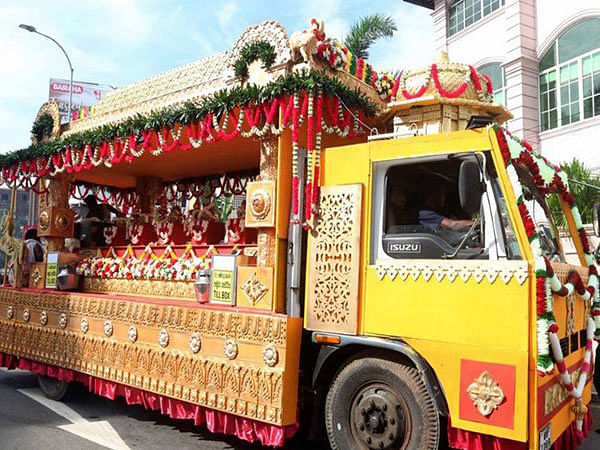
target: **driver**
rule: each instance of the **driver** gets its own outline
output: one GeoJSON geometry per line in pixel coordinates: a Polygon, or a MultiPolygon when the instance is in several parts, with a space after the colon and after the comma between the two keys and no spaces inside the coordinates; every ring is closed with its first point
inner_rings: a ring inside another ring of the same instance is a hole
{"type": "Polygon", "coordinates": [[[474,224],[473,220],[455,219],[446,217],[437,211],[443,210],[446,200],[446,192],[443,186],[439,186],[431,191],[427,196],[423,205],[423,209],[419,210],[419,223],[423,226],[433,231],[447,230],[451,230],[455,231],[468,229],[474,224]]]}

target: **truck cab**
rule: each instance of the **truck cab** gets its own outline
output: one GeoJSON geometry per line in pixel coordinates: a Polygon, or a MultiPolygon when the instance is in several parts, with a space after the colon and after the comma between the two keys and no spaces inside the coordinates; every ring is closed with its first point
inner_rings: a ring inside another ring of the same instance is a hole
{"type": "Polygon", "coordinates": [[[451,445],[459,447],[470,439],[480,439],[488,445],[512,445],[516,448],[549,448],[549,443],[559,443],[568,435],[581,435],[589,418],[584,405],[590,401],[592,320],[589,312],[596,302],[587,292],[595,292],[594,264],[569,200],[569,195],[559,170],[499,126],[420,136],[371,138],[368,143],[325,150],[321,205],[337,212],[324,215],[310,243],[305,327],[313,330],[313,341],[323,343],[319,361],[321,377],[316,382],[331,382],[325,407],[329,436],[342,449],[349,445],[370,448],[433,448],[438,444],[443,421],[451,445]],[[581,256],[579,267],[567,264],[545,199],[553,193],[562,196],[572,238],[581,256]],[[544,233],[534,226],[529,211],[545,219],[544,233]],[[552,341],[558,342],[562,351],[551,351],[552,341]],[[581,291],[567,287],[570,279],[581,291]],[[327,365],[335,360],[336,371],[327,365]],[[338,277],[330,277],[339,268],[338,277]]]}

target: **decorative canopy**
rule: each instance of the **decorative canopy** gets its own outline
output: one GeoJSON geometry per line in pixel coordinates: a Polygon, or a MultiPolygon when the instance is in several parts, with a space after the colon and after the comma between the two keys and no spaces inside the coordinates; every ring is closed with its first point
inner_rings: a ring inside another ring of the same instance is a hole
{"type": "Polygon", "coordinates": [[[493,91],[491,79],[485,74],[478,72],[473,66],[449,61],[447,53],[441,52],[436,62],[425,68],[409,71],[404,71],[396,81],[389,106],[391,112],[408,109],[414,106],[438,103],[469,106],[480,110],[484,113],[494,117],[497,122],[501,124],[512,117],[503,104],[493,103],[493,91]]]}
{"type": "MultiPolygon", "coordinates": [[[[0,156],[1,181],[11,186],[34,189],[40,176],[53,176],[62,172],[77,173],[95,168],[94,173],[113,168],[123,161],[131,163],[143,154],[157,156],[175,149],[196,149],[205,143],[272,134],[277,135],[286,127],[300,127],[308,115],[308,103],[322,109],[319,113],[327,127],[324,132],[345,136],[357,134],[360,123],[353,118],[373,116],[385,108],[386,100],[371,86],[378,76],[370,69],[360,73],[369,75],[370,84],[330,67],[318,58],[318,43],[324,38],[323,23],[313,20],[310,29],[295,33],[289,38],[278,22],[268,21],[248,28],[234,44],[232,52],[224,52],[116,90],[98,104],[93,115],[73,121],[63,128],[61,135],[49,140],[38,141],[26,148],[0,156]],[[293,97],[298,97],[298,118],[293,118],[293,97]],[[278,124],[280,115],[286,119],[278,124]]],[[[369,67],[364,60],[353,59],[361,68],[369,67]]],[[[230,171],[244,168],[231,166],[230,171]]],[[[173,159],[161,163],[169,165],[173,159]]]]}

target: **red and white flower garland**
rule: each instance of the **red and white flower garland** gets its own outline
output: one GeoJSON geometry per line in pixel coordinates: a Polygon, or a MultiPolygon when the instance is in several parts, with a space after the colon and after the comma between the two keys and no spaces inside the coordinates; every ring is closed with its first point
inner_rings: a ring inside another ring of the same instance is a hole
{"type": "MultiPolygon", "coordinates": [[[[318,174],[321,131],[343,137],[352,137],[365,132],[361,125],[361,110],[354,113],[347,109],[337,97],[330,97],[321,93],[304,92],[300,94],[279,97],[270,101],[239,108],[224,115],[219,119],[210,112],[204,118],[187,125],[176,124],[171,128],[164,128],[160,131],[145,130],[139,135],[132,134],[126,138],[115,138],[96,146],[89,144],[80,149],[68,148],[49,157],[39,158],[0,170],[0,181],[12,186],[18,183],[31,185],[45,175],[53,176],[60,173],[76,173],[103,165],[108,167],[125,162],[132,162],[147,152],[155,156],[178,148],[184,151],[200,148],[204,143],[212,143],[237,137],[262,137],[269,133],[277,137],[284,129],[291,128],[295,151],[293,156],[297,160],[297,148],[301,144],[300,131],[308,114],[309,99],[313,103],[311,124],[307,127],[306,146],[314,149],[311,174],[313,196],[309,197],[304,223],[310,228],[312,214],[316,209],[315,202],[320,182],[318,174]]],[[[296,173],[294,180],[294,192],[293,196],[295,219],[300,222],[299,212],[297,207],[299,187],[296,173]]]]}
{"type": "MultiPolygon", "coordinates": [[[[97,278],[112,278],[134,280],[190,281],[195,280],[197,271],[201,269],[208,269],[210,265],[210,257],[217,252],[213,246],[209,247],[204,254],[197,256],[190,244],[181,256],[177,256],[170,247],[166,248],[161,256],[157,256],[151,247],[147,246],[138,258],[130,245],[122,256],[118,256],[115,250],[111,247],[104,256],[85,259],[79,262],[76,267],[76,272],[80,275],[97,278]]],[[[232,252],[236,250],[237,246],[233,246],[232,252]]]]}
{"type": "Polygon", "coordinates": [[[577,271],[570,272],[564,285],[555,274],[549,261],[543,253],[533,221],[521,196],[519,196],[518,205],[535,260],[536,284],[538,372],[543,375],[552,373],[555,362],[565,387],[576,403],[573,409],[576,415],[577,437],[582,438],[582,425],[587,409],[582,403],[581,396],[590,372],[594,336],[600,328],[599,281],[596,262],[590,251],[589,243],[574,199],[568,190],[567,178],[558,167],[554,166],[542,156],[534,153],[530,145],[511,136],[509,132],[499,127],[495,127],[496,135],[505,164],[514,179],[518,179],[514,166],[522,166],[531,173],[535,184],[543,195],[554,191],[570,206],[574,221],[583,246],[585,261],[588,266],[588,281],[586,286],[577,271]],[[573,383],[572,378],[566,367],[558,336],[558,328],[553,311],[553,294],[566,298],[576,292],[584,301],[590,303],[593,316],[586,320],[586,344],[581,375],[576,387],[573,383]]]}

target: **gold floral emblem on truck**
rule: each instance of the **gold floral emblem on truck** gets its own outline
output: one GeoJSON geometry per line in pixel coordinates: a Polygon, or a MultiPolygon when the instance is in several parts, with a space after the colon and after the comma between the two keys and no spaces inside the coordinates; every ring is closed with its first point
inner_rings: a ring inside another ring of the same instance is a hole
{"type": "Polygon", "coordinates": [[[488,416],[505,400],[505,395],[502,389],[490,374],[485,370],[475,381],[468,386],[467,392],[474,405],[483,416],[488,416]]]}
{"type": "Polygon", "coordinates": [[[244,293],[252,305],[255,305],[264,297],[268,290],[264,283],[260,279],[260,278],[255,271],[243,284],[241,287],[242,292],[244,293]]]}
{"type": "Polygon", "coordinates": [[[224,353],[227,358],[231,360],[235,359],[237,357],[238,353],[238,346],[234,339],[228,339],[225,341],[224,348],[224,353]]]}
{"type": "Polygon", "coordinates": [[[271,204],[271,199],[269,194],[266,190],[261,188],[253,192],[250,201],[250,206],[252,214],[256,220],[264,220],[270,212],[271,204]]]}

